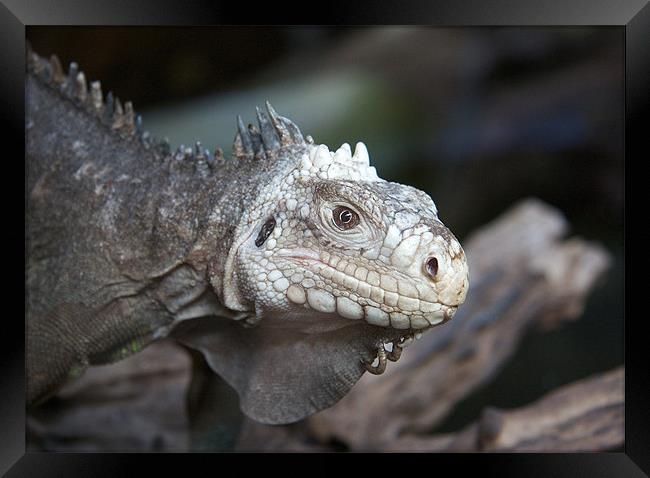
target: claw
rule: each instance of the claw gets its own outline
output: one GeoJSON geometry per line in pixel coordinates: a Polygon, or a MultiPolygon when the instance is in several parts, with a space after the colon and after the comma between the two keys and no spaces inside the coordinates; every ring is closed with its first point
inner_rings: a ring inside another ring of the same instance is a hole
{"type": "Polygon", "coordinates": [[[387,353],[386,355],[388,360],[395,362],[397,362],[400,357],[402,352],[402,348],[396,343],[398,341],[393,341],[392,344],[392,351],[387,353]]]}
{"type": "Polygon", "coordinates": [[[375,366],[370,363],[363,361],[366,370],[371,373],[377,375],[382,374],[386,368],[387,360],[397,362],[401,356],[404,347],[406,347],[413,339],[411,335],[403,337],[399,340],[395,340],[389,343],[392,345],[391,351],[387,351],[385,348],[385,343],[380,345],[377,350],[377,356],[378,364],[375,366]]]}
{"type": "Polygon", "coordinates": [[[406,335],[408,336],[403,337],[399,340],[397,345],[402,349],[406,348],[407,347],[414,341],[414,335],[412,334],[406,335]]]}
{"type": "Polygon", "coordinates": [[[375,375],[383,374],[386,368],[387,358],[386,352],[382,345],[380,345],[377,351],[377,355],[378,363],[376,367],[371,364],[373,363],[363,362],[365,367],[368,372],[375,375]]]}

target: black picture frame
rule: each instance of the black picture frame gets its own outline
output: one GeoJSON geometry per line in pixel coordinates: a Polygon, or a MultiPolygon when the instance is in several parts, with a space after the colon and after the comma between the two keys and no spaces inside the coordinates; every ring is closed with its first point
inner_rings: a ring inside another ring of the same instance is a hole
{"type": "MultiPolygon", "coordinates": [[[[630,179],[630,165],[648,157],[646,122],[650,80],[650,7],[647,0],[562,0],[514,1],[460,0],[429,2],[383,2],[379,5],[357,2],[343,6],[327,5],[317,8],[303,8],[270,2],[261,8],[230,2],[180,2],[147,0],[135,2],[86,0],[46,1],[3,0],[0,4],[0,49],[3,69],[0,78],[3,112],[1,119],[5,146],[2,151],[6,182],[2,190],[4,217],[10,216],[15,221],[4,221],[4,257],[16,260],[5,271],[5,297],[18,301],[20,284],[24,286],[25,274],[19,275],[19,250],[25,250],[17,205],[20,187],[17,180],[19,157],[24,150],[24,110],[25,26],[30,25],[186,25],[267,24],[274,21],[286,24],[424,24],[436,26],[519,25],[619,26],[625,30],[625,182],[630,179]]],[[[402,469],[424,465],[432,473],[443,464],[462,474],[468,466],[478,465],[483,473],[505,476],[617,476],[646,476],[650,467],[649,427],[650,423],[648,357],[647,336],[641,332],[643,316],[628,314],[629,298],[626,302],[625,345],[625,451],[620,453],[483,455],[468,457],[464,455],[421,455],[400,460],[402,469]]],[[[136,473],[134,466],[152,473],[159,467],[169,470],[171,460],[131,454],[69,454],[25,452],[24,331],[16,317],[19,308],[8,310],[6,301],[0,336],[2,355],[0,381],[0,476],[122,476],[136,473]]],[[[237,455],[216,455],[220,467],[237,455]]],[[[625,258],[626,272],[631,270],[630,249],[628,245],[625,258]]],[[[386,458],[372,458],[373,469],[386,463],[386,458]]],[[[184,473],[194,473],[194,464],[181,464],[184,473]]],[[[626,183],[626,218],[630,210],[629,187],[626,183]]],[[[626,278],[626,299],[633,285],[626,278]]],[[[210,472],[227,473],[223,467],[210,472]]],[[[334,466],[344,465],[336,457],[334,466]]],[[[630,235],[626,227],[626,246],[630,235]]],[[[293,467],[304,466],[291,461],[293,467]]]]}

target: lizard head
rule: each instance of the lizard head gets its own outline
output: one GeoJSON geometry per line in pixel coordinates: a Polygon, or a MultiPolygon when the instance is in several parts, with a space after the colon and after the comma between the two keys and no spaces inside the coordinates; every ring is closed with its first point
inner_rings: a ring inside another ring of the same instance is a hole
{"type": "MultiPolygon", "coordinates": [[[[468,268],[465,254],[457,239],[440,220],[433,200],[423,191],[379,178],[363,143],[357,143],[353,153],[348,143],[335,150],[303,139],[297,127],[287,119],[278,116],[267,103],[267,113],[258,112],[260,131],[256,141],[255,130],[241,127],[234,144],[236,153],[275,141],[264,153],[272,171],[237,227],[225,268],[221,298],[227,308],[241,312],[247,324],[254,325],[247,333],[220,332],[220,350],[229,349],[232,365],[226,366],[222,355],[213,365],[238,391],[246,413],[266,423],[287,423],[331,405],[344,395],[365,370],[382,374],[387,360],[395,360],[413,337],[452,318],[468,292],[468,268]],[[232,359],[248,349],[247,359],[232,359]]],[[[209,347],[204,335],[202,350],[215,349],[214,342],[209,347]]]]}
{"type": "Polygon", "coordinates": [[[253,321],[275,316],[289,320],[306,316],[326,320],[333,315],[349,320],[360,320],[375,326],[407,331],[422,330],[449,320],[466,297],[468,285],[468,270],[464,253],[458,241],[439,219],[434,202],[427,194],[412,187],[380,179],[369,162],[369,156],[364,143],[357,143],[354,154],[346,143],[334,152],[324,145],[309,145],[279,183],[272,183],[257,207],[261,210],[246,239],[237,250],[235,270],[239,299],[252,304],[255,314],[253,321]]]}

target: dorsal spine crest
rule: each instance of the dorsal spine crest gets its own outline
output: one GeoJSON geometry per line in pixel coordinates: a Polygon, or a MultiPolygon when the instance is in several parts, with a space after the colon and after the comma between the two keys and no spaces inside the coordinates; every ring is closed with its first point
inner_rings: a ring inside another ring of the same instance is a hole
{"type": "MultiPolygon", "coordinates": [[[[116,132],[125,138],[135,138],[145,149],[152,150],[167,161],[191,161],[202,176],[206,176],[225,161],[222,148],[216,148],[213,156],[208,150],[201,147],[198,141],[194,148],[181,145],[173,154],[168,140],[155,139],[148,131],[144,130],[142,118],[134,109],[132,101],[123,102],[109,91],[104,97],[100,81],[88,82],[85,74],[76,62],[71,62],[66,75],[58,56],[52,55],[48,61],[32,51],[28,41],[27,46],[27,70],[74,105],[81,108],[108,127],[110,131],[116,132]]],[[[313,139],[309,136],[304,138],[298,127],[290,120],[277,114],[267,100],[265,111],[256,107],[257,125],[250,124],[246,126],[239,115],[237,121],[237,133],[233,143],[233,158],[238,159],[257,159],[262,160],[276,156],[284,148],[313,144],[313,139]]]]}

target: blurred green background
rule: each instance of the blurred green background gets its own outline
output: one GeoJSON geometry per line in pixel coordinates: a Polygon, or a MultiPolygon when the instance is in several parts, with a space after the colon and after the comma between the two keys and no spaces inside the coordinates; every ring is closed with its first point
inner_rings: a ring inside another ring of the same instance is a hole
{"type": "Polygon", "coordinates": [[[473,420],[487,403],[498,408],[520,406],[561,385],[623,363],[623,246],[624,164],[623,160],[624,30],[618,27],[474,28],[378,27],[350,28],[290,27],[148,28],[28,27],[27,37],[36,52],[46,57],[55,52],[65,65],[76,60],[89,80],[100,79],[105,93],[111,90],[123,100],[132,100],[148,131],[158,138],[168,137],[173,146],[190,145],[198,140],[211,150],[220,145],[228,155],[235,132],[236,114],[252,122],[256,106],[268,98],[280,114],[294,120],[306,134],[331,147],[364,140],[381,178],[415,186],[431,194],[445,223],[461,240],[521,198],[535,196],[562,210],[572,227],[571,234],[602,243],[613,256],[613,265],[604,282],[592,294],[582,318],[558,330],[529,334],[498,377],[463,402],[438,430],[454,430],[473,420]]]}

